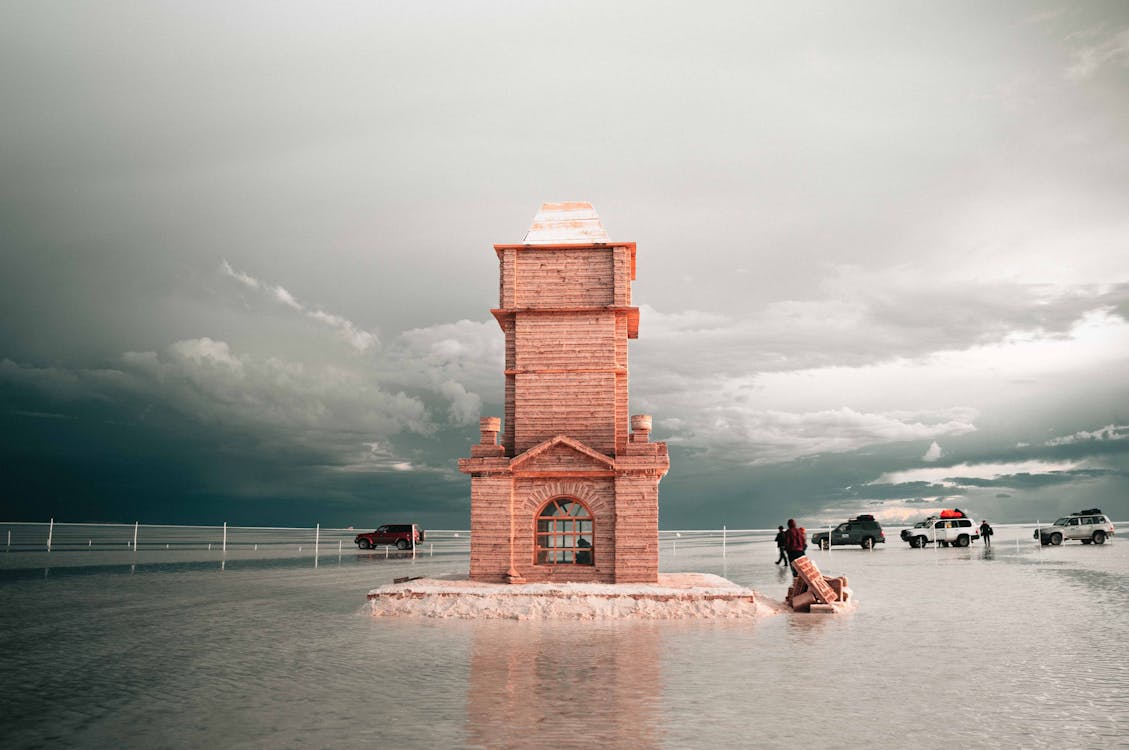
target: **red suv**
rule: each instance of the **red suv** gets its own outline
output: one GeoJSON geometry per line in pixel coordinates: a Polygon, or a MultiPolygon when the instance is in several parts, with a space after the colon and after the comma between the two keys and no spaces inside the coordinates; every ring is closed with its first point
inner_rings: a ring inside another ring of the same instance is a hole
{"type": "Polygon", "coordinates": [[[413,524],[391,524],[381,526],[374,531],[357,535],[354,541],[360,549],[365,550],[370,549],[378,545],[394,545],[400,550],[405,550],[411,547],[414,541],[417,545],[424,540],[424,530],[413,524]]]}

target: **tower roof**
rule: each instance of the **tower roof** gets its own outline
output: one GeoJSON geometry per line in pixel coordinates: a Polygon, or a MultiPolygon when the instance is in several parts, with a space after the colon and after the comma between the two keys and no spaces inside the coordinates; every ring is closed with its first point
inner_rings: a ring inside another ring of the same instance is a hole
{"type": "Polygon", "coordinates": [[[541,205],[523,241],[527,245],[558,245],[571,244],[584,245],[610,242],[609,238],[601,223],[598,215],[591,203],[584,201],[569,201],[556,203],[546,202],[541,205]]]}

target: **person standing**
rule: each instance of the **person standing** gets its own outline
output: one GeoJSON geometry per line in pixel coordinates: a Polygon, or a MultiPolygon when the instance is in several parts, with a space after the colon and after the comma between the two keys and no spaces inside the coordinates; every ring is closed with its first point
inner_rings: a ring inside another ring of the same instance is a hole
{"type": "Polygon", "coordinates": [[[787,523],[788,527],[785,533],[785,547],[793,577],[797,575],[794,565],[791,565],[793,561],[805,555],[807,543],[805,530],[798,527],[794,519],[789,519],[787,523]]]}
{"type": "Polygon", "coordinates": [[[991,544],[990,539],[994,532],[992,528],[985,519],[983,520],[979,528],[981,537],[986,547],[990,548],[991,544]]]}
{"type": "Polygon", "coordinates": [[[788,560],[785,548],[785,535],[786,537],[784,526],[778,526],[778,532],[776,535],[775,540],[778,550],[778,557],[774,564],[787,564],[788,560]]]}

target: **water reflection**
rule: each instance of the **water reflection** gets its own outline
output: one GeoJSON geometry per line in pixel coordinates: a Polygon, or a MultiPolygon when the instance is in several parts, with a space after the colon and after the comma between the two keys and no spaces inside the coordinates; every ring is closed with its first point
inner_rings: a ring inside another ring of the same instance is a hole
{"type": "Polygon", "coordinates": [[[662,691],[660,667],[660,635],[654,624],[626,623],[608,624],[547,622],[538,624],[504,622],[479,624],[473,636],[467,709],[468,745],[487,748],[568,747],[655,747],[660,741],[662,732],[656,705],[662,691]]]}

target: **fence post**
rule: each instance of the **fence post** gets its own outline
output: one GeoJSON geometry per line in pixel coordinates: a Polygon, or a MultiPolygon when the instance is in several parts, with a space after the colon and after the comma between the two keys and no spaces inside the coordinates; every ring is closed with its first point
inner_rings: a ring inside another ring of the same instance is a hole
{"type": "Polygon", "coordinates": [[[316,523],[315,546],[315,561],[317,558],[319,553],[320,543],[320,522],[316,523]]]}
{"type": "Polygon", "coordinates": [[[723,560],[726,556],[727,534],[727,527],[723,524],[723,550],[722,548],[723,556],[723,560]]]}
{"type": "Polygon", "coordinates": [[[54,522],[52,517],[50,521],[48,538],[47,539],[47,551],[50,552],[52,546],[53,528],[54,522]]]}
{"type": "Polygon", "coordinates": [[[227,538],[227,527],[228,525],[226,520],[223,525],[223,546],[222,548],[224,552],[226,552],[227,538]]]}
{"type": "Polygon", "coordinates": [[[135,553],[137,549],[138,528],[139,522],[135,521],[135,525],[132,546],[135,553]]]}

